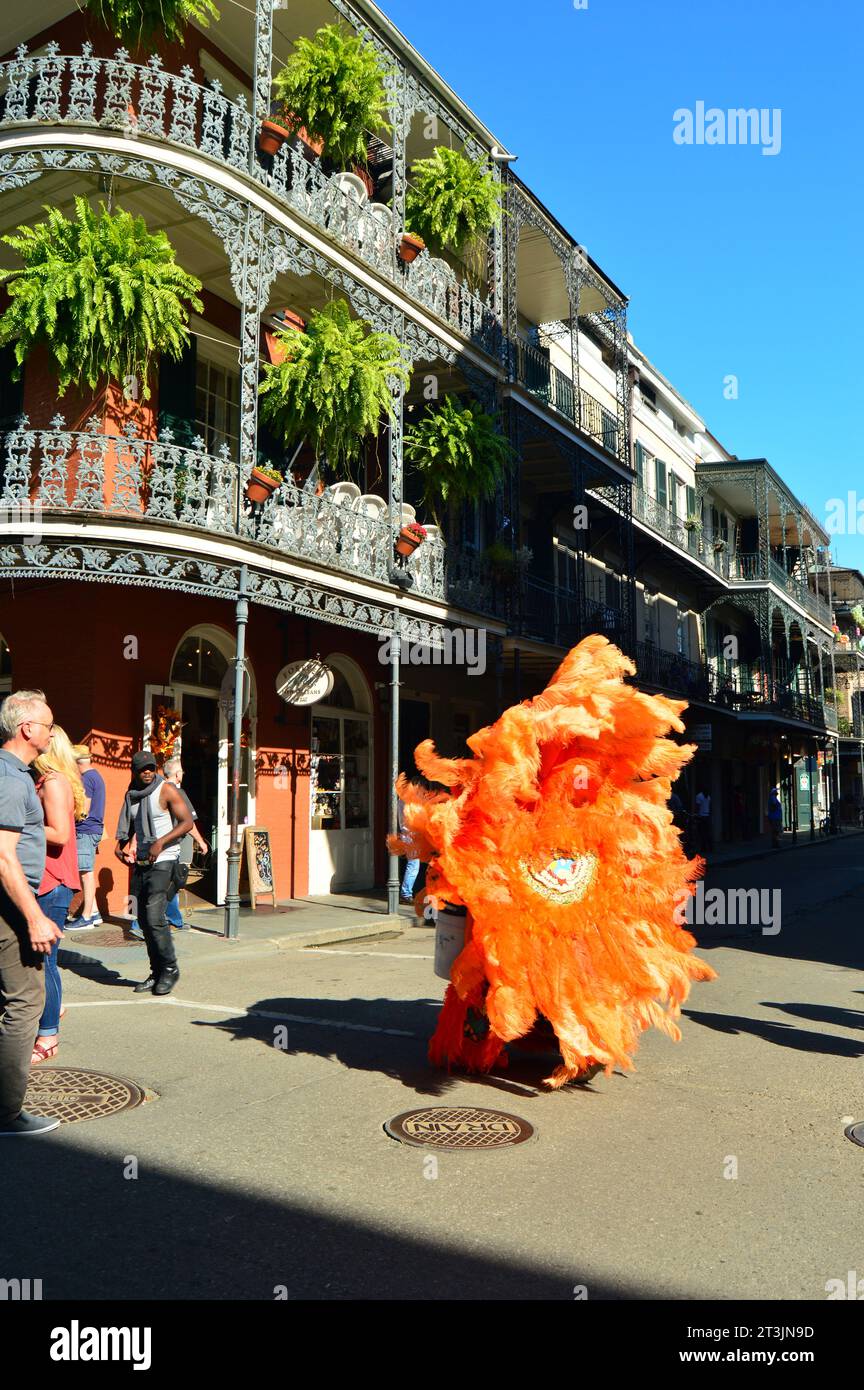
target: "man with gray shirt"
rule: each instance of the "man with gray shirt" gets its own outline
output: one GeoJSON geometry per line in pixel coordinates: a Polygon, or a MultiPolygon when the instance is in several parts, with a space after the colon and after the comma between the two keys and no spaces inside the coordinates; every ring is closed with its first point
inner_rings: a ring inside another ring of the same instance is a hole
{"type": "Polygon", "coordinates": [[[176,867],[180,851],[180,842],[192,829],[194,823],[179,789],[158,774],[155,757],[148,750],[141,750],[132,756],[132,780],[118,821],[116,855],[121,861],[134,867],[131,890],[144,933],[150,964],[150,976],[134,988],[136,992],[152,991],[156,996],[171,993],[179,977],[171,930],[166,918],[167,901],[177,891],[176,867]],[[134,855],[129,844],[134,836],[136,847],[134,855]]]}
{"type": "Polygon", "coordinates": [[[50,748],[54,719],[41,691],[22,691],[8,695],[0,711],[0,928],[0,994],[3,1010],[0,1026],[0,1137],[38,1135],[57,1128],[60,1120],[30,1115],[23,1111],[31,1057],[44,1004],[45,989],[42,959],[63,933],[41,910],[35,897],[45,868],[46,846],[43,811],[28,767],[50,748]]]}

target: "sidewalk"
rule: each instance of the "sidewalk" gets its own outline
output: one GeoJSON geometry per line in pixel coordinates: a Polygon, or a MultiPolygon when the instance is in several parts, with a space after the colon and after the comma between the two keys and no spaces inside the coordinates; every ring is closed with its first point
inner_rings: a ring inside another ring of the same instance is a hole
{"type": "Polygon", "coordinates": [[[799,829],[796,842],[791,831],[782,832],[780,848],[776,849],[772,847],[770,835],[765,835],[751,841],[724,845],[710,852],[706,857],[709,870],[714,867],[723,867],[756,859],[772,857],[793,851],[834,843],[854,837],[864,836],[864,830],[853,828],[844,828],[840,835],[822,835],[817,832],[815,838],[811,839],[809,826],[805,829],[799,829]]]}

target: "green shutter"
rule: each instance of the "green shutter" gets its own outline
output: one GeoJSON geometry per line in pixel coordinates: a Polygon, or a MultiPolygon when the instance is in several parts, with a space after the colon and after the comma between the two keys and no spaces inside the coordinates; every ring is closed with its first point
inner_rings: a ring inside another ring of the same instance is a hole
{"type": "Polygon", "coordinates": [[[165,358],[161,359],[159,372],[158,423],[159,432],[169,427],[174,434],[174,443],[188,448],[196,434],[195,415],[197,342],[194,335],[179,361],[175,362],[165,358]]]}
{"type": "Polygon", "coordinates": [[[688,517],[697,517],[696,490],[694,486],[687,486],[686,491],[686,505],[688,517]]]}
{"type": "Polygon", "coordinates": [[[638,487],[643,491],[645,487],[645,473],[646,449],[638,440],[635,445],[635,467],[637,483],[638,487]]]}
{"type": "Polygon", "coordinates": [[[655,469],[656,499],[661,506],[668,506],[667,480],[666,468],[664,463],[659,459],[655,457],[655,469]]]}

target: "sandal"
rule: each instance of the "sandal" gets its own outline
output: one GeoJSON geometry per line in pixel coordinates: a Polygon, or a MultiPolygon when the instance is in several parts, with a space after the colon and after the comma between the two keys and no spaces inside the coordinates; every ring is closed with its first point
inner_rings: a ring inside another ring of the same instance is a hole
{"type": "Polygon", "coordinates": [[[57,1054],[59,1047],[59,1043],[55,1041],[54,1045],[47,1047],[37,1041],[34,1045],[31,1060],[31,1067],[54,1058],[57,1054]]]}

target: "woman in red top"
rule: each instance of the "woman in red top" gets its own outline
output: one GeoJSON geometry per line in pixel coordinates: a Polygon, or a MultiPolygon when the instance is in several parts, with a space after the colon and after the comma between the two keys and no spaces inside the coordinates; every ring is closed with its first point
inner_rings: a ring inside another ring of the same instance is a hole
{"type": "MultiPolygon", "coordinates": [[[[47,849],[45,869],[37,896],[42,911],[62,929],[65,923],[73,894],[80,889],[75,822],[85,815],[85,792],[69,737],[55,723],[50,748],[33,764],[38,775],[37,788],[43,808],[47,849]]],[[[31,1061],[31,1066],[56,1057],[62,1005],[62,985],[57,959],[59,941],[55,941],[49,955],[45,956],[46,984],[45,1004],[31,1061]]]]}

